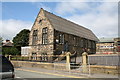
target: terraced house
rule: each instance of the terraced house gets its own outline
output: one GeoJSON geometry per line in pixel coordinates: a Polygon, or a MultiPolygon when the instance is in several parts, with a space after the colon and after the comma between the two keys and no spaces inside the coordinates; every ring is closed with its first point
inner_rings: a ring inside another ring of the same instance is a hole
{"type": "MultiPolygon", "coordinates": [[[[71,54],[74,54],[76,52],[77,55],[81,55],[84,50],[88,51],[89,55],[91,53],[95,53],[96,51],[96,43],[98,40],[98,39],[91,30],[88,29],[84,27],[74,23],[70,21],[55,15],[41,8],[40,12],[39,12],[31,30],[29,38],[29,46],[31,46],[30,56],[31,55],[50,55],[60,55],[65,53],[63,52],[71,52],[71,54]]],[[[49,60],[47,59],[43,58],[45,59],[43,60],[49,60]]]]}

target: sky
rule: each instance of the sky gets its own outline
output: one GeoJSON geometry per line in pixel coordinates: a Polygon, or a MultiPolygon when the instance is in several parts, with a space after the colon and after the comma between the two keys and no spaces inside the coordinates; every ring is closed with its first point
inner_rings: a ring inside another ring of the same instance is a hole
{"type": "Polygon", "coordinates": [[[43,2],[34,1],[32,0],[32,2],[13,2],[15,1],[7,2],[7,1],[0,3],[0,16],[2,16],[2,18],[0,18],[0,33],[2,33],[1,35],[5,41],[5,39],[9,39],[11,40],[23,29],[27,29],[31,30],[33,24],[36,18],[38,13],[40,10],[40,8],[42,8],[56,15],[64,18],[78,24],[83,26],[89,29],[99,38],[106,37],[104,38],[118,37],[118,2],[108,2],[110,1],[105,2],[104,0],[101,2],[100,1],[98,2],[86,1],[88,2],[82,1],[83,2],[75,1],[70,1],[68,2],[66,1],[48,2],[41,1],[43,2]]]}

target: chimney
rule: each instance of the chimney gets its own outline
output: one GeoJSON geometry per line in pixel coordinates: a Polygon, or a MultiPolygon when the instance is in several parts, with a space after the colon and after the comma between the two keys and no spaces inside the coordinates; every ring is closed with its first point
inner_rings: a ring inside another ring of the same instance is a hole
{"type": "Polygon", "coordinates": [[[6,42],[10,42],[11,41],[7,39],[6,42]]]}

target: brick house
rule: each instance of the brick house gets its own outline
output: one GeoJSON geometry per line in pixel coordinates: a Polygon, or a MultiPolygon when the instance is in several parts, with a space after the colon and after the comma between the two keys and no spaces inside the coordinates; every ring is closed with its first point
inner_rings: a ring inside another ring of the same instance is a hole
{"type": "Polygon", "coordinates": [[[41,8],[40,12],[39,12],[31,30],[29,38],[29,46],[31,46],[30,56],[31,55],[47,55],[49,54],[54,55],[58,55],[62,54],[67,51],[68,53],[68,51],[72,53],[72,55],[75,51],[77,55],[81,55],[81,54],[85,49],[90,53],[95,53],[96,51],[96,43],[98,40],[98,39],[91,30],[88,29],[84,27],[74,23],[70,21],[55,15],[41,8]]]}

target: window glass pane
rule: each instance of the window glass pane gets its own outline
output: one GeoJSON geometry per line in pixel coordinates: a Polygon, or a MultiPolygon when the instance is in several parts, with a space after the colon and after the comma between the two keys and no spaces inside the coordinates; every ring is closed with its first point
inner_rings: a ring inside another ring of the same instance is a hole
{"type": "Polygon", "coordinates": [[[47,44],[48,42],[47,30],[47,26],[46,28],[43,28],[42,33],[42,44],[47,44]]]}
{"type": "Polygon", "coordinates": [[[38,30],[34,30],[33,33],[33,39],[32,44],[34,45],[38,39],[38,35],[37,37],[38,33],[38,30]]]}
{"type": "Polygon", "coordinates": [[[41,21],[43,20],[39,20],[39,23],[43,22],[41,21]]]}
{"type": "Polygon", "coordinates": [[[64,43],[64,34],[59,34],[59,43],[62,44],[64,43]]]}
{"type": "Polygon", "coordinates": [[[80,44],[82,48],[83,46],[83,39],[81,39],[80,44]]]}

